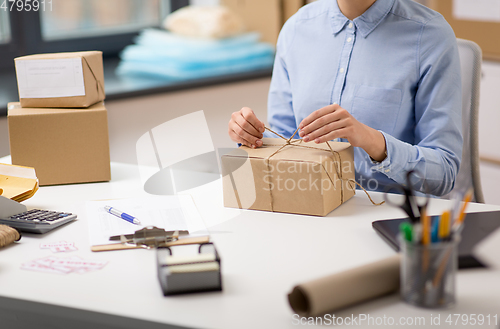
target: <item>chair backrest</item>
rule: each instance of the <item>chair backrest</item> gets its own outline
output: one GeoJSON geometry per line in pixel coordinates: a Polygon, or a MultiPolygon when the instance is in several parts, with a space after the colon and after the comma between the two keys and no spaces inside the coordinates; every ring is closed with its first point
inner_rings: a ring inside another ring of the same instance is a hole
{"type": "Polygon", "coordinates": [[[456,180],[454,190],[465,190],[472,186],[474,193],[473,201],[477,202],[484,203],[484,199],[481,186],[479,166],[478,143],[478,123],[479,93],[481,74],[482,52],[480,47],[475,43],[471,41],[457,38],[458,49],[461,63],[462,95],[462,120],[463,142],[462,162],[456,180]]]}

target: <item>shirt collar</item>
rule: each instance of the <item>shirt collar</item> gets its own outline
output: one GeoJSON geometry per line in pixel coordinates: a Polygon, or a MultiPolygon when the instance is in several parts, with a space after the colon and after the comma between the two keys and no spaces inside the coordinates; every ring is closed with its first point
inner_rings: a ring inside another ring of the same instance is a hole
{"type": "MultiPolygon", "coordinates": [[[[361,35],[365,37],[373,31],[387,15],[393,6],[395,0],[378,0],[360,16],[354,19],[353,21],[361,35]]],[[[342,13],[339,8],[336,0],[330,0],[334,3],[330,8],[331,24],[333,33],[336,34],[342,30],[349,20],[342,13]]]]}

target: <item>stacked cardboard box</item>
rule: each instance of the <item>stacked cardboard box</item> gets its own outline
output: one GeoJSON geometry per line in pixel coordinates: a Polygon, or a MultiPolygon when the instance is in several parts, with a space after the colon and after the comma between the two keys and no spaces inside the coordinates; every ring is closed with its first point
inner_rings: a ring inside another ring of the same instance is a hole
{"type": "Polygon", "coordinates": [[[41,185],[65,184],[104,181],[110,181],[110,165],[107,111],[102,101],[105,97],[102,58],[102,53],[97,51],[35,55],[16,58],[16,67],[20,102],[8,103],[8,117],[10,148],[13,164],[34,167],[41,185]]]}

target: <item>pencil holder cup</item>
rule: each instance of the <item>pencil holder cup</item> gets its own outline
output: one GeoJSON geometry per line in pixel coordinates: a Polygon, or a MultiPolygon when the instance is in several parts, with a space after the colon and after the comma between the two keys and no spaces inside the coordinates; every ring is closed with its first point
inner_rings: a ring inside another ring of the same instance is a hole
{"type": "Polygon", "coordinates": [[[457,270],[458,256],[458,248],[459,238],[450,239],[449,241],[445,241],[423,245],[419,243],[410,242],[401,236],[399,238],[401,254],[401,259],[400,272],[401,282],[400,293],[403,300],[408,303],[419,307],[430,308],[449,308],[455,304],[455,279],[457,270]]]}

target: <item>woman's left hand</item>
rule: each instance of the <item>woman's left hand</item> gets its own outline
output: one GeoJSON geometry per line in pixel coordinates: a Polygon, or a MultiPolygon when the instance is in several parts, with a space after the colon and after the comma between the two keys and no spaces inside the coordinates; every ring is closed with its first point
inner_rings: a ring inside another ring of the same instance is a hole
{"type": "Polygon", "coordinates": [[[336,104],[332,104],[315,111],[308,116],[299,124],[299,135],[303,138],[305,142],[314,141],[317,143],[321,143],[338,138],[346,138],[352,146],[361,147],[376,161],[382,161],[386,156],[386,150],[385,139],[382,133],[358,121],[345,109],[336,104]]]}

